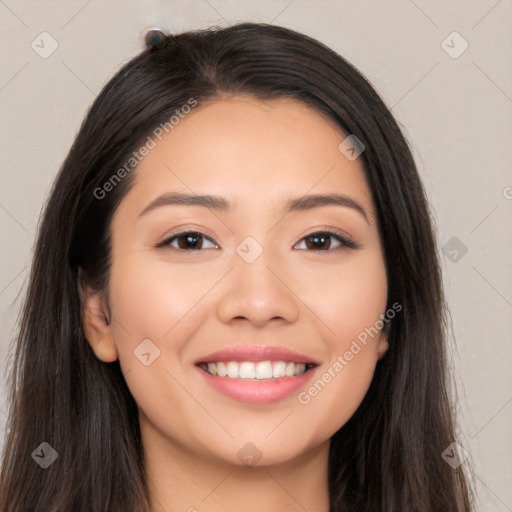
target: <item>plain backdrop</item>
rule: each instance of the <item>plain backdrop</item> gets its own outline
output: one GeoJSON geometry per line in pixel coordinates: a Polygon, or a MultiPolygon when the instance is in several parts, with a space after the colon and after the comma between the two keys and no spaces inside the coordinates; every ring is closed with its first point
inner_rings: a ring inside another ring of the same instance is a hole
{"type": "Polygon", "coordinates": [[[216,0],[166,1],[102,1],[98,0],[36,1],[0,0],[1,32],[0,99],[0,155],[1,177],[0,200],[1,244],[0,261],[0,354],[3,364],[3,379],[0,384],[0,436],[5,436],[6,405],[5,375],[8,353],[27,280],[33,242],[42,205],[86,111],[106,81],[122,64],[142,50],[142,30],[153,25],[172,32],[247,21],[266,22],[288,27],[319,39],[353,63],[373,84],[400,123],[412,147],[435,215],[446,290],[453,322],[454,342],[451,364],[458,392],[457,406],[464,448],[473,458],[480,511],[504,512],[512,510],[512,265],[512,30],[512,1],[345,0],[339,1],[287,0],[239,1],[216,0]]]}

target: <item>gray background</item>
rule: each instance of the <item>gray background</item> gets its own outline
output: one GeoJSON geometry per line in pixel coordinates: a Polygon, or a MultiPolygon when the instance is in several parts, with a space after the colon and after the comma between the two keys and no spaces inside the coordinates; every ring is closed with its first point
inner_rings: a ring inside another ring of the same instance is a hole
{"type": "MultiPolygon", "coordinates": [[[[452,315],[455,340],[451,363],[459,397],[457,403],[463,446],[475,463],[475,482],[480,496],[478,510],[497,512],[512,511],[512,343],[512,229],[512,148],[512,1],[429,1],[425,0],[359,1],[234,1],[212,0],[174,1],[38,1],[0,0],[1,29],[0,108],[1,179],[0,196],[1,249],[0,254],[0,354],[4,368],[27,277],[35,231],[40,211],[54,177],[71,144],[83,116],[106,80],[126,61],[141,49],[143,29],[155,25],[172,32],[247,21],[267,22],[286,26],[317,38],[343,55],[368,77],[401,123],[414,151],[435,214],[445,279],[445,287],[452,315]],[[46,30],[57,43],[56,51],[44,59],[52,44],[46,30]]],[[[4,435],[6,414],[4,369],[0,390],[0,435],[4,435]]]]}

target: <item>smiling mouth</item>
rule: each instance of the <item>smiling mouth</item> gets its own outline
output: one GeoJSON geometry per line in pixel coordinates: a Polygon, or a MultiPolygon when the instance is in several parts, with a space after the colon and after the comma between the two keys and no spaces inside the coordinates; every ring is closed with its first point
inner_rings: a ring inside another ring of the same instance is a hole
{"type": "Polygon", "coordinates": [[[303,374],[316,366],[314,363],[298,363],[286,361],[272,361],[268,360],[255,362],[247,361],[201,362],[196,365],[209,374],[215,377],[248,381],[273,381],[289,377],[296,377],[303,374]]]}

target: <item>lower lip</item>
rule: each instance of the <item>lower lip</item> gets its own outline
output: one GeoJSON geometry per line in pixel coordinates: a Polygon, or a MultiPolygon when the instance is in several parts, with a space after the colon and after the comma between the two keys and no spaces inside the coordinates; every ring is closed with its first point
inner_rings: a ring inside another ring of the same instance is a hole
{"type": "Polygon", "coordinates": [[[275,380],[247,381],[225,377],[217,377],[210,374],[198,367],[196,367],[208,384],[218,391],[225,395],[242,402],[256,404],[265,404],[279,401],[298,391],[302,387],[306,385],[307,381],[311,378],[316,367],[311,369],[300,375],[293,377],[286,377],[275,380]]]}

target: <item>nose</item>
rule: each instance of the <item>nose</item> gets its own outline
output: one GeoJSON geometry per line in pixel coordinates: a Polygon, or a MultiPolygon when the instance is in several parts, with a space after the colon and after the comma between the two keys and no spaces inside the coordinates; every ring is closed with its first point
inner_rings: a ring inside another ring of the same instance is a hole
{"type": "Polygon", "coordinates": [[[226,283],[218,304],[217,313],[220,320],[225,323],[246,320],[257,327],[262,327],[272,320],[293,323],[298,319],[299,311],[298,299],[293,291],[293,283],[290,278],[279,271],[275,261],[269,262],[266,256],[266,250],[253,263],[248,263],[236,254],[234,258],[234,268],[228,275],[229,279],[226,283]]]}

